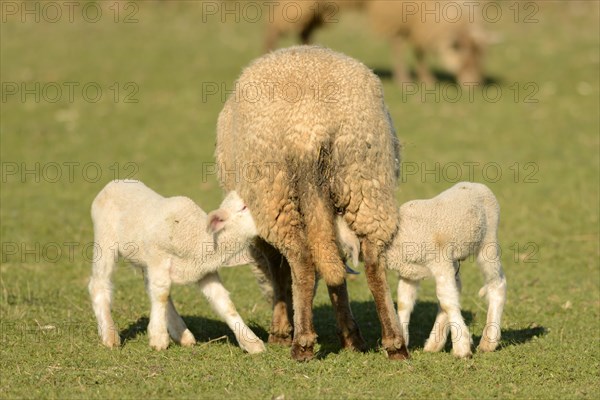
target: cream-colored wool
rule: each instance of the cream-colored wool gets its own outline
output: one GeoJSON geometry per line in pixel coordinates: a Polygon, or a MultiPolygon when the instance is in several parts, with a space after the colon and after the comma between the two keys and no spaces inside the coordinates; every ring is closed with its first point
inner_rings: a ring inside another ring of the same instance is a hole
{"type": "MultiPolygon", "coordinates": [[[[394,198],[399,162],[399,145],[385,104],[380,80],[361,63],[349,57],[318,46],[295,46],[265,55],[246,68],[236,83],[235,93],[228,99],[218,119],[216,157],[223,186],[227,190],[236,190],[250,207],[260,236],[272,244],[293,248],[297,235],[305,234],[301,228],[320,230],[326,229],[332,233],[325,243],[314,243],[314,249],[338,251],[333,226],[333,214],[317,220],[312,214],[310,192],[304,187],[309,180],[320,180],[330,186],[332,207],[344,211],[343,217],[353,231],[360,237],[368,236],[370,240],[388,244],[397,227],[397,209],[394,198]],[[248,176],[248,166],[252,166],[253,176],[248,176]]],[[[320,262],[317,256],[317,268],[327,283],[339,283],[344,277],[343,263],[320,262]]]]}
{"type": "Polygon", "coordinates": [[[237,312],[217,273],[218,268],[224,265],[239,265],[244,259],[238,260],[257,233],[252,217],[237,193],[230,193],[224,200],[220,208],[208,215],[190,199],[185,197],[164,198],[138,181],[125,180],[109,182],[92,203],[92,216],[95,240],[93,269],[89,288],[102,342],[109,347],[120,346],[119,334],[110,314],[112,289],[111,278],[118,255],[143,269],[146,286],[152,305],[148,331],[151,346],[158,350],[168,348],[169,335],[178,343],[189,346],[195,344],[195,339],[175,309],[170,296],[171,284],[197,283],[213,308],[233,331],[241,347],[249,353],[257,353],[265,350],[264,344],[246,325],[237,312]]]}
{"type": "Polygon", "coordinates": [[[265,49],[269,51],[274,49],[279,38],[288,34],[298,35],[303,44],[309,44],[313,30],[321,26],[335,23],[339,21],[340,11],[351,9],[359,9],[363,8],[365,4],[365,0],[347,0],[339,1],[317,0],[313,1],[307,0],[298,1],[290,0],[281,0],[273,4],[272,12],[268,21],[265,42],[265,49]]]}
{"type": "Polygon", "coordinates": [[[484,50],[488,35],[484,31],[481,25],[482,4],[448,0],[434,2],[394,0],[369,0],[339,1],[323,0],[309,1],[281,0],[274,5],[271,19],[267,26],[265,46],[268,51],[274,49],[279,38],[288,34],[298,35],[304,44],[308,44],[315,29],[323,25],[331,25],[339,21],[344,10],[352,8],[364,10],[374,31],[382,37],[390,41],[394,60],[395,78],[398,83],[410,82],[410,75],[405,59],[406,46],[409,45],[414,51],[417,62],[417,75],[421,81],[432,82],[434,78],[428,66],[428,58],[438,56],[446,69],[455,75],[461,84],[478,83],[482,81],[482,74],[484,50]]]}
{"type": "Polygon", "coordinates": [[[417,63],[417,77],[423,82],[433,82],[434,78],[428,66],[428,58],[438,56],[445,68],[454,75],[459,82],[464,85],[481,83],[483,79],[483,60],[486,37],[479,20],[480,12],[475,13],[459,1],[443,1],[429,2],[370,0],[368,6],[368,15],[374,30],[382,36],[388,38],[392,47],[395,69],[395,79],[399,82],[410,82],[410,75],[404,59],[405,48],[408,43],[413,49],[417,63]]]}
{"type": "Polygon", "coordinates": [[[380,81],[369,69],[359,62],[342,54],[318,46],[297,46],[270,53],[254,61],[242,73],[235,85],[235,90],[225,104],[218,121],[216,156],[222,185],[227,191],[236,190],[252,210],[259,235],[285,256],[291,266],[294,303],[294,341],[291,354],[297,359],[311,359],[315,337],[310,306],[316,270],[330,287],[343,285],[346,268],[339,254],[333,218],[338,212],[361,241],[361,247],[368,250],[372,291],[377,292],[376,302],[385,322],[383,343],[389,354],[395,354],[402,345],[400,328],[395,315],[387,315],[393,307],[384,274],[379,273],[383,265],[379,256],[397,229],[397,208],[394,197],[399,165],[399,146],[384,99],[380,81]]]}

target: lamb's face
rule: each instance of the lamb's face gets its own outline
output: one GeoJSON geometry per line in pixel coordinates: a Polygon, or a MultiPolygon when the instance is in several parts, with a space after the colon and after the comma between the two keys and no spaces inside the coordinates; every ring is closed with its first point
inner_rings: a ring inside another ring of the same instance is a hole
{"type": "Polygon", "coordinates": [[[252,238],[258,234],[255,223],[249,210],[245,203],[235,191],[231,191],[227,195],[218,209],[208,214],[208,231],[213,234],[219,232],[238,238],[243,241],[252,238]]]}

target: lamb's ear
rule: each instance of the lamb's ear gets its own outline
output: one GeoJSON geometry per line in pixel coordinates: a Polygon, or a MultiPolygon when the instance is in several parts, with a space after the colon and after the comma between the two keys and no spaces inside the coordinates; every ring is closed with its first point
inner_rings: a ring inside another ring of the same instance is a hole
{"type": "Polygon", "coordinates": [[[227,213],[221,209],[210,212],[208,215],[207,224],[207,232],[213,234],[218,232],[223,229],[227,220],[227,213]]]}

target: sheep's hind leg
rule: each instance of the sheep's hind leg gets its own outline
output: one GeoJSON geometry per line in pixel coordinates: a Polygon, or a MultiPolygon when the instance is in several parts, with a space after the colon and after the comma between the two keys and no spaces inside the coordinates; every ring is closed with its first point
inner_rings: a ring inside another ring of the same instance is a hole
{"type": "Polygon", "coordinates": [[[409,326],[411,313],[412,313],[417,296],[417,292],[420,282],[404,279],[400,277],[397,289],[397,300],[398,298],[397,307],[399,320],[406,346],[409,344],[409,326]]]}
{"type": "Polygon", "coordinates": [[[336,286],[328,286],[329,296],[333,306],[336,317],[338,328],[338,336],[343,347],[347,349],[361,351],[366,351],[366,343],[354,318],[350,306],[346,281],[342,285],[336,286]]]}
{"type": "Polygon", "coordinates": [[[185,324],[185,323],[179,314],[176,310],[170,295],[168,299],[167,310],[167,323],[168,331],[172,339],[176,342],[183,346],[193,346],[196,342],[194,336],[185,324]]]}
{"type": "MultiPolygon", "coordinates": [[[[438,352],[442,350],[447,340],[449,332],[449,326],[448,315],[440,306],[438,301],[438,311],[434,325],[429,337],[424,346],[424,351],[429,352],[438,352]]],[[[455,281],[459,294],[462,289],[462,285],[459,272],[460,263],[456,261],[453,265],[455,273],[455,281]]]]}
{"type": "Polygon", "coordinates": [[[291,354],[292,358],[298,361],[306,361],[311,360],[314,356],[314,347],[316,340],[316,335],[313,324],[313,316],[312,303],[316,277],[315,268],[311,261],[310,254],[308,247],[304,246],[303,248],[292,249],[288,249],[286,256],[290,264],[292,272],[292,291],[294,311],[293,317],[294,323],[294,335],[291,350],[291,354]]]}
{"type": "Polygon", "coordinates": [[[471,345],[471,336],[469,330],[462,317],[460,308],[459,285],[458,274],[455,273],[454,269],[445,264],[433,266],[432,271],[436,281],[436,292],[440,305],[440,309],[432,334],[437,330],[441,335],[439,341],[431,343],[431,335],[425,346],[425,351],[430,351],[431,348],[435,349],[443,347],[448,330],[450,330],[453,344],[453,354],[459,358],[467,358],[472,356],[471,345]]]}
{"type": "Polygon", "coordinates": [[[424,351],[429,352],[438,352],[442,350],[447,340],[448,335],[449,331],[448,314],[442,309],[438,302],[438,310],[432,331],[431,332],[429,337],[426,341],[424,347],[424,351]]]}
{"type": "Polygon", "coordinates": [[[93,308],[98,324],[98,331],[103,344],[109,348],[118,347],[121,343],[118,330],[112,318],[111,313],[112,292],[111,279],[116,263],[114,256],[109,250],[110,246],[99,243],[94,249],[94,261],[92,267],[92,275],[89,283],[88,288],[92,301],[93,308]]]}
{"type": "Polygon", "coordinates": [[[478,256],[477,261],[484,276],[485,285],[480,291],[480,296],[486,295],[488,303],[488,310],[486,323],[478,349],[483,352],[495,351],[500,341],[501,333],[501,319],[506,298],[506,292],[507,288],[506,279],[503,272],[500,260],[499,250],[497,248],[497,241],[494,241],[495,249],[494,254],[489,253],[490,244],[482,246],[482,250],[478,256]],[[484,250],[486,254],[482,254],[484,250]]]}
{"type": "Polygon", "coordinates": [[[231,301],[228,292],[224,287],[217,272],[214,272],[207,275],[196,283],[209,302],[216,313],[223,319],[233,332],[241,348],[251,354],[259,353],[265,351],[265,347],[263,341],[257,337],[254,333],[244,322],[231,301]]]}
{"type": "Polygon", "coordinates": [[[369,288],[374,297],[375,303],[382,328],[382,344],[387,353],[389,359],[404,359],[409,358],[409,354],[403,338],[398,317],[394,307],[385,272],[385,263],[377,245],[366,240],[362,240],[362,248],[365,264],[366,277],[369,288]]]}

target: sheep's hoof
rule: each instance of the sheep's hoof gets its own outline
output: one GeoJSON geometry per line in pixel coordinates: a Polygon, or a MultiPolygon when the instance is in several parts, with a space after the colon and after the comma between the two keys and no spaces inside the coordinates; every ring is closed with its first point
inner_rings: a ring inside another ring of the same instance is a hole
{"type": "Polygon", "coordinates": [[[103,343],[106,347],[111,348],[118,348],[121,344],[120,336],[119,335],[116,331],[112,331],[108,336],[104,338],[103,343]]]}
{"type": "Polygon", "coordinates": [[[110,338],[104,341],[103,342],[104,346],[105,346],[112,349],[120,347],[121,343],[120,342],[120,338],[114,339],[115,338],[110,338]]]}
{"type": "Polygon", "coordinates": [[[493,342],[486,340],[482,339],[478,346],[477,350],[483,352],[490,352],[494,351],[497,347],[499,343],[498,341],[493,342]]]}
{"type": "Polygon", "coordinates": [[[410,356],[407,349],[405,345],[398,349],[397,348],[391,349],[386,349],[388,359],[391,360],[405,360],[410,358],[410,356]]]}
{"type": "Polygon", "coordinates": [[[168,345],[160,344],[151,344],[150,347],[154,350],[159,351],[166,350],[168,347],[168,345]]]}
{"type": "Polygon", "coordinates": [[[366,343],[359,330],[358,329],[351,332],[345,336],[342,332],[338,332],[338,336],[343,348],[348,350],[362,352],[367,352],[367,347],[366,343]]]}
{"type": "Polygon", "coordinates": [[[151,338],[150,341],[150,347],[153,349],[158,351],[167,349],[169,345],[169,336],[167,335],[165,336],[160,336],[155,338],[151,338]]]}
{"type": "Polygon", "coordinates": [[[469,346],[453,346],[452,353],[456,358],[465,359],[473,358],[472,357],[472,353],[471,349],[469,344],[469,346]]]}
{"type": "Polygon", "coordinates": [[[291,349],[291,355],[294,360],[299,361],[308,361],[314,358],[314,345],[304,347],[296,343],[293,343],[291,349]]]}
{"type": "Polygon", "coordinates": [[[180,341],[180,345],[186,347],[194,346],[196,343],[195,337],[193,335],[187,328],[182,335],[180,341]]]}
{"type": "Polygon", "coordinates": [[[258,341],[249,342],[245,343],[240,343],[240,345],[244,351],[245,351],[250,354],[257,354],[266,351],[266,348],[264,344],[261,340],[257,338],[258,341]]]}
{"type": "Polygon", "coordinates": [[[468,359],[472,358],[472,352],[470,351],[462,353],[454,352],[453,350],[453,354],[456,358],[463,359],[468,359]]]}
{"type": "Polygon", "coordinates": [[[285,335],[285,336],[272,333],[269,335],[268,342],[270,344],[274,344],[286,346],[291,346],[293,341],[291,335],[285,335]]]}
{"type": "Polygon", "coordinates": [[[425,344],[423,350],[426,352],[439,352],[444,346],[446,341],[434,340],[428,339],[425,344]]]}

